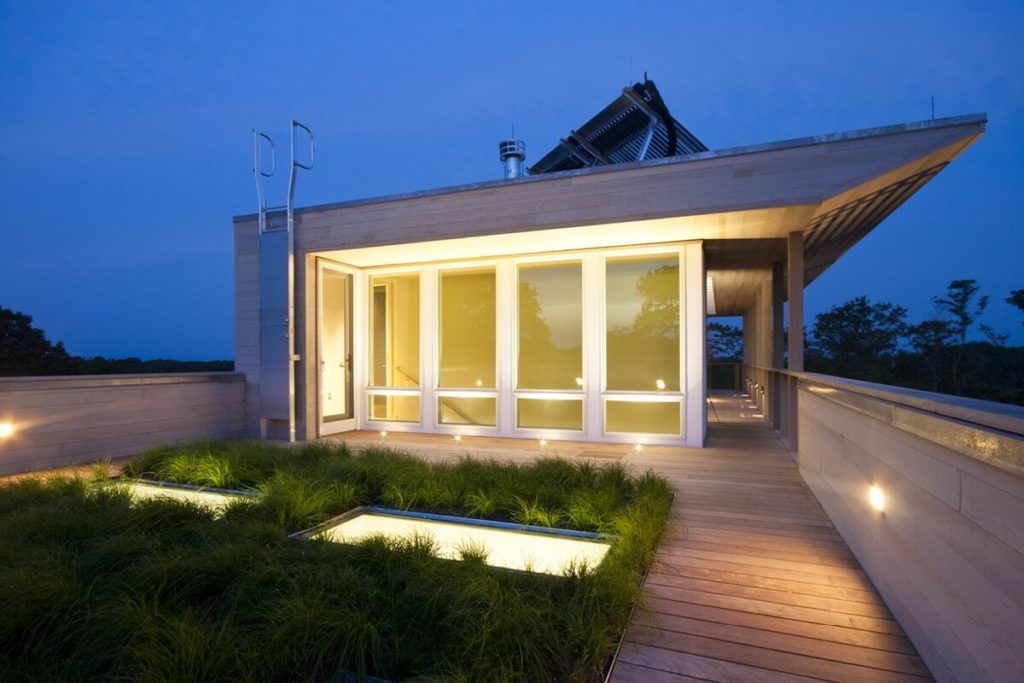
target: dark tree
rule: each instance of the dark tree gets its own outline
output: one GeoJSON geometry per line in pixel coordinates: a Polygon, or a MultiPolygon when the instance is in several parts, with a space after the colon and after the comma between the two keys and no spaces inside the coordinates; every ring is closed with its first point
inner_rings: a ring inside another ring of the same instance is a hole
{"type": "MultiPolygon", "coordinates": [[[[1010,296],[1005,299],[1006,302],[1020,309],[1023,314],[1024,312],[1024,289],[1017,290],[1010,291],[1010,296]]],[[[1024,325],[1024,321],[1022,321],[1022,325],[1024,325]]]]}
{"type": "Polygon", "coordinates": [[[872,302],[862,295],[816,316],[808,344],[808,359],[815,369],[847,377],[880,381],[890,381],[894,357],[907,330],[905,319],[907,312],[905,308],[888,302],[872,302]]]}
{"type": "Polygon", "coordinates": [[[950,391],[962,395],[971,377],[972,370],[965,368],[965,354],[969,330],[988,306],[989,296],[978,296],[979,287],[975,279],[951,280],[944,297],[933,297],[933,301],[940,312],[949,318],[956,343],[949,356],[950,391]]]}
{"type": "Polygon", "coordinates": [[[950,345],[956,334],[953,324],[949,320],[931,319],[922,322],[909,328],[911,346],[920,356],[929,372],[930,384],[928,388],[932,391],[939,391],[942,384],[943,371],[946,364],[945,359],[949,355],[950,345]]]}
{"type": "Polygon", "coordinates": [[[742,329],[733,325],[715,322],[707,322],[707,355],[710,360],[719,361],[742,361],[743,335],[742,329]]]}
{"type": "Polygon", "coordinates": [[[66,374],[74,372],[75,360],[66,353],[62,342],[54,344],[47,340],[43,331],[33,326],[31,317],[19,312],[0,307],[0,376],[17,376],[66,374]]]}
{"type": "Polygon", "coordinates": [[[967,335],[970,328],[987,307],[989,300],[988,295],[977,297],[979,287],[975,279],[952,280],[947,288],[946,297],[933,297],[933,301],[940,310],[952,318],[953,328],[961,347],[967,343],[967,335]]]}

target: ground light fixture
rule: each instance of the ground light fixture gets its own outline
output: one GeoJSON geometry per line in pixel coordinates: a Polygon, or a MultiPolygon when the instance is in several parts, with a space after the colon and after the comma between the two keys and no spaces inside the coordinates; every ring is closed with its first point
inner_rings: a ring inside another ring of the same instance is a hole
{"type": "Polygon", "coordinates": [[[885,496],[883,491],[876,485],[871,485],[868,494],[868,498],[870,503],[873,508],[880,512],[884,512],[885,506],[885,496]]]}
{"type": "Polygon", "coordinates": [[[380,433],[380,435],[382,438],[387,436],[388,432],[385,430],[381,430],[380,433]]]}
{"type": "Polygon", "coordinates": [[[6,421],[8,422],[0,422],[0,438],[8,438],[13,435],[14,430],[12,422],[6,421]]]}

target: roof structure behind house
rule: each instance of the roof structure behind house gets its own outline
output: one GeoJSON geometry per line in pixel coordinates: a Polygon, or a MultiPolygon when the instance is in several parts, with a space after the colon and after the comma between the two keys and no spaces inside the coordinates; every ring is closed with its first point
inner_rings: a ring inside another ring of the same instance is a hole
{"type": "Polygon", "coordinates": [[[528,170],[530,174],[535,175],[583,168],[690,154],[707,151],[707,147],[688,130],[672,117],[653,81],[646,80],[624,88],[621,95],[577,130],[571,130],[568,137],[561,140],[559,144],[528,170]]]}

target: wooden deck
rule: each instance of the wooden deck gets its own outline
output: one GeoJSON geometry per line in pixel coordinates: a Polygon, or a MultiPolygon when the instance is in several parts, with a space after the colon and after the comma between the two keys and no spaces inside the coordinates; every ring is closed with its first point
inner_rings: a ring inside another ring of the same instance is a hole
{"type": "Polygon", "coordinates": [[[712,412],[707,449],[645,447],[640,453],[625,445],[554,442],[545,447],[529,441],[468,437],[456,444],[451,437],[356,432],[343,436],[351,445],[385,441],[429,459],[447,459],[464,453],[501,459],[528,460],[543,454],[621,461],[639,470],[652,469],[669,479],[678,491],[671,522],[645,585],[643,604],[635,613],[610,680],[624,683],[666,681],[930,681],[929,672],[800,476],[793,461],[750,402],[740,397],[715,397],[718,422],[712,412]]]}

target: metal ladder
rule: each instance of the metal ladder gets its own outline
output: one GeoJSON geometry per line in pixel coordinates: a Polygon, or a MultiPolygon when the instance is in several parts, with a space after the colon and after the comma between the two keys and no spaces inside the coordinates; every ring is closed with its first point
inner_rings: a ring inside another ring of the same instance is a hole
{"type": "Polygon", "coordinates": [[[264,132],[253,129],[254,161],[253,169],[258,199],[259,248],[260,402],[260,439],[268,438],[270,420],[288,422],[288,442],[295,442],[295,363],[302,358],[295,353],[294,316],[294,195],[298,170],[312,170],[315,158],[315,138],[309,127],[293,119],[290,123],[290,167],[286,205],[268,208],[263,181],[276,173],[276,146],[272,138],[264,132]],[[296,155],[296,134],[300,129],[309,141],[309,163],[300,162],[296,155]],[[268,225],[268,212],[286,210],[287,222],[283,229],[268,225]],[[271,167],[268,173],[264,168],[260,152],[265,140],[271,150],[271,167]]]}

